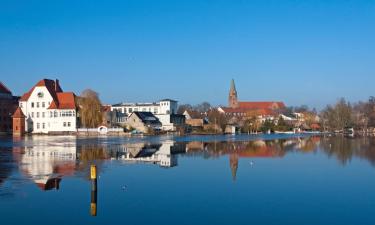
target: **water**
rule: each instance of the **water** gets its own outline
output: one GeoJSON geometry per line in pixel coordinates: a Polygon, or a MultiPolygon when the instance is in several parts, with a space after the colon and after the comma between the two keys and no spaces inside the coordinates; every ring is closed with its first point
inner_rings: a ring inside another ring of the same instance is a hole
{"type": "Polygon", "coordinates": [[[375,138],[358,138],[275,135],[253,136],[217,136],[122,138],[116,137],[88,138],[37,136],[20,139],[0,138],[0,212],[1,224],[189,224],[341,224],[375,224],[375,138]],[[91,216],[91,204],[96,192],[91,192],[90,167],[93,163],[97,166],[99,174],[97,193],[96,216],[91,216]]]}

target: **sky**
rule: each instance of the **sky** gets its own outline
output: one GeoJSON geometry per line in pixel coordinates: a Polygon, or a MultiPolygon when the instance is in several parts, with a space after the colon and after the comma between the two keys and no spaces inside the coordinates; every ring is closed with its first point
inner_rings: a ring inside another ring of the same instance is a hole
{"type": "Polygon", "coordinates": [[[196,104],[205,101],[218,105],[226,105],[231,78],[235,80],[240,101],[283,101],[290,106],[307,105],[318,108],[334,103],[341,96],[351,101],[366,100],[375,93],[375,0],[223,0],[124,0],[120,1],[70,0],[58,1],[24,0],[0,0],[0,79],[17,95],[21,95],[42,78],[59,79],[64,91],[74,91],[78,96],[86,87],[97,91],[104,103],[156,101],[163,98],[173,98],[182,103],[196,104]]]}

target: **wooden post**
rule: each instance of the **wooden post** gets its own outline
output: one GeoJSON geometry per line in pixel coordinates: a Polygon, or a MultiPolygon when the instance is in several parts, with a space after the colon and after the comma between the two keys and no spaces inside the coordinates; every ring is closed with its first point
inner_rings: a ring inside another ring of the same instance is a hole
{"type": "Polygon", "coordinates": [[[91,216],[97,216],[97,169],[96,165],[91,165],[90,171],[91,185],[91,200],[90,209],[91,216]]]}

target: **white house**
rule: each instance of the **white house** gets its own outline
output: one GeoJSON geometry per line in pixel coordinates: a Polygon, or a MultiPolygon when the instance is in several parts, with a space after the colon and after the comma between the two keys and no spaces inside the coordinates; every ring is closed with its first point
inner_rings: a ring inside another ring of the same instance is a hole
{"type": "Polygon", "coordinates": [[[42,79],[26,93],[20,98],[19,106],[26,117],[25,122],[25,131],[32,133],[43,133],[47,134],[53,132],[76,132],[76,106],[74,93],[70,92],[63,92],[57,80],[42,79]]]}

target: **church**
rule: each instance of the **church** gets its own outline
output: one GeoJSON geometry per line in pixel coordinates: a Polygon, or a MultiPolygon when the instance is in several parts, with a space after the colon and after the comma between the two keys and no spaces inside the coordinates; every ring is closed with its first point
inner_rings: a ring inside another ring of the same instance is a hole
{"type": "Polygon", "coordinates": [[[232,79],[229,92],[228,103],[228,107],[221,107],[217,110],[229,116],[245,117],[256,116],[262,116],[264,117],[277,115],[280,111],[286,108],[285,103],[277,101],[257,102],[243,102],[238,100],[238,96],[234,80],[232,79]]]}

